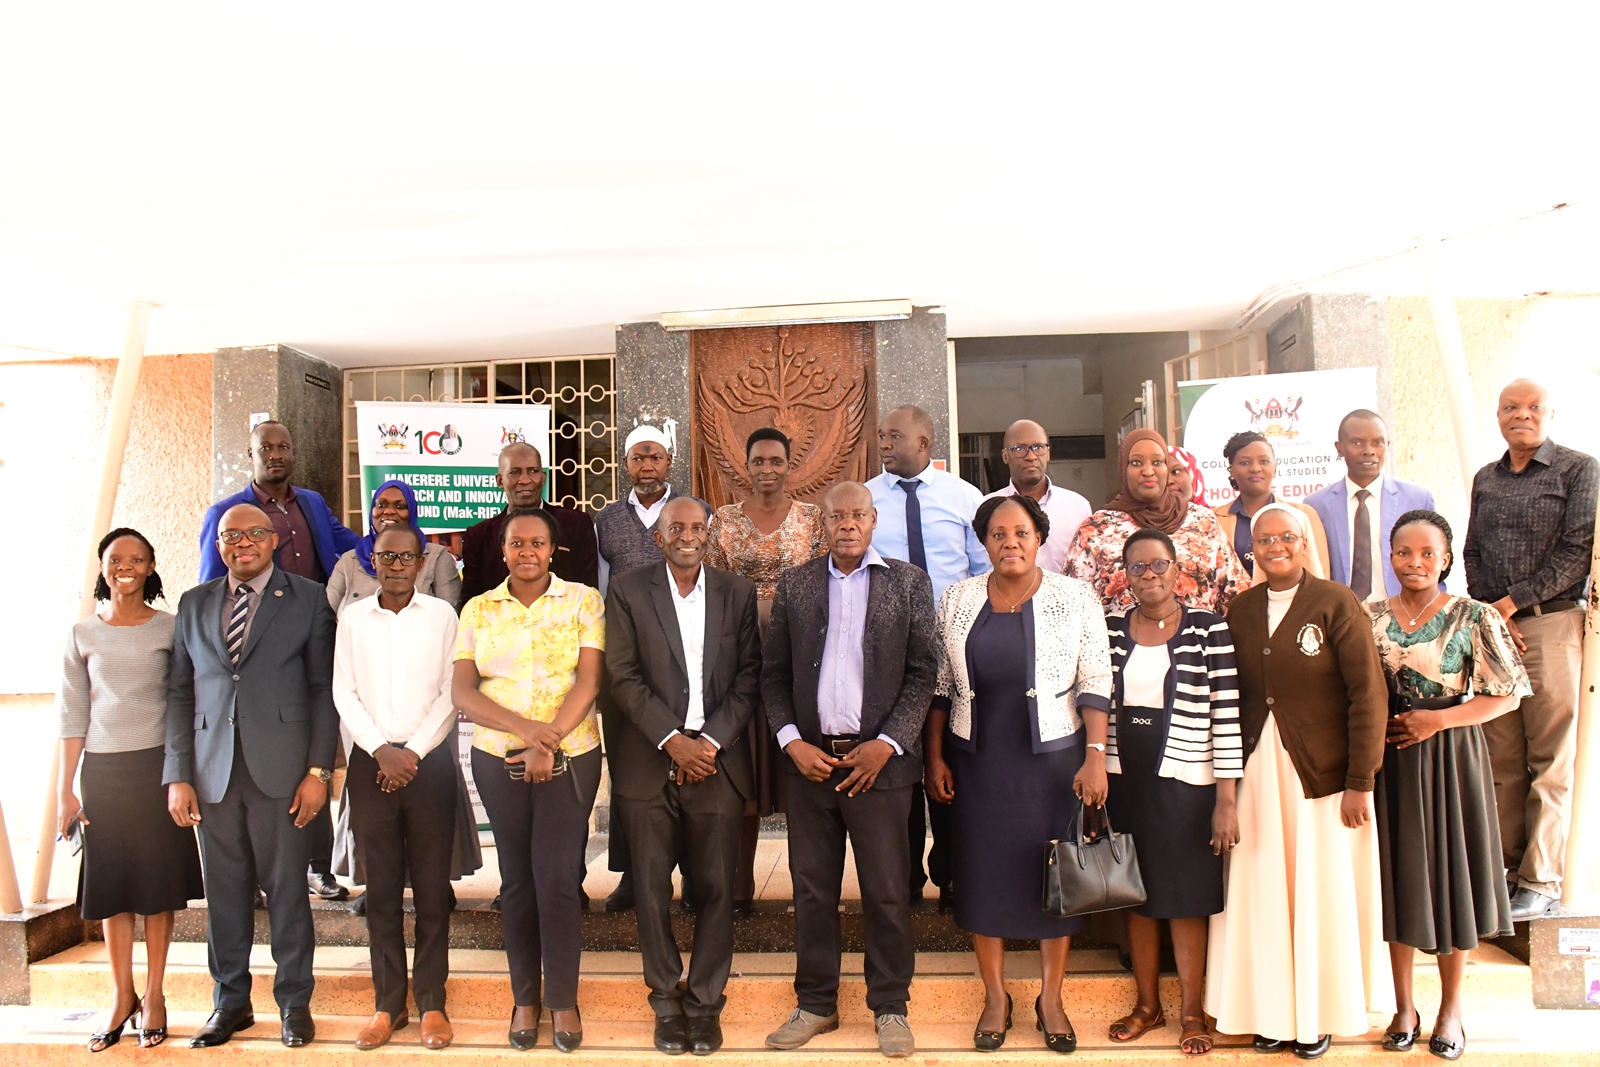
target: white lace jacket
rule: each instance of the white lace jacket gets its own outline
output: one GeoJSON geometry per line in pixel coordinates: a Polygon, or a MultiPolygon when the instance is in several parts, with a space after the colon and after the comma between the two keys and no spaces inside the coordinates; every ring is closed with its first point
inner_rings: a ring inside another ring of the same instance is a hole
{"type": "MultiPolygon", "coordinates": [[[[1101,603],[1090,586],[1079,580],[1044,570],[1041,584],[1032,599],[1032,619],[1027,631],[1033,647],[1030,676],[1017,682],[1026,689],[1035,724],[1034,751],[1039,752],[1064,747],[1083,724],[1077,707],[1088,706],[1109,711],[1112,679],[1107,631],[1101,603]]],[[[973,688],[968,668],[967,641],[972,628],[988,599],[986,575],[966,579],[950,586],[942,596],[936,642],[942,655],[936,695],[950,701],[949,730],[961,742],[971,745],[973,688]]]]}

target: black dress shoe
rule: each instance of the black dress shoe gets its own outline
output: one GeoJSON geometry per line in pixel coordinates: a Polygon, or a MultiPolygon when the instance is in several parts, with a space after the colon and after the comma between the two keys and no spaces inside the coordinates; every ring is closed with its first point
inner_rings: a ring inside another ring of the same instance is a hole
{"type": "Polygon", "coordinates": [[[1510,916],[1514,922],[1528,921],[1542,917],[1556,904],[1555,898],[1540,893],[1525,886],[1517,889],[1510,901],[1510,916]]]}
{"type": "Polygon", "coordinates": [[[339,901],[349,899],[349,890],[343,886],[330,874],[321,873],[310,871],[307,877],[308,887],[310,892],[321,899],[331,901],[339,901]]]}
{"type": "Polygon", "coordinates": [[[1443,1059],[1453,1061],[1461,1058],[1465,1050],[1465,1036],[1463,1031],[1460,1042],[1453,1042],[1436,1035],[1431,1036],[1428,1045],[1430,1053],[1443,1059]]]}
{"type": "MultiPolygon", "coordinates": [[[[571,1053],[577,1051],[581,1045],[583,1034],[581,1029],[573,1031],[565,1031],[558,1029],[553,1029],[553,1044],[556,1049],[564,1053],[571,1053]]],[[[578,1022],[581,1028],[581,1012],[578,1022]]]]}
{"type": "Polygon", "coordinates": [[[235,1033],[253,1026],[255,1022],[252,1009],[248,1006],[241,1008],[216,1010],[191,1038],[189,1043],[191,1048],[202,1048],[215,1047],[226,1043],[235,1033]]]}
{"type": "Polygon", "coordinates": [[[1070,1054],[1076,1051],[1077,1044],[1077,1038],[1069,1020],[1069,1031],[1064,1033],[1054,1033],[1045,1029],[1043,1021],[1042,998],[1036,998],[1036,1029],[1044,1033],[1046,1046],[1053,1052],[1061,1054],[1070,1054]]]}
{"type": "Polygon", "coordinates": [[[719,1050],[724,1043],[718,1015],[699,1017],[689,1017],[687,1021],[687,1030],[690,1052],[697,1056],[709,1055],[719,1050]]]}
{"type": "Polygon", "coordinates": [[[281,1013],[282,1025],[281,1038],[284,1045],[291,1048],[302,1047],[312,1042],[315,1036],[315,1027],[309,1007],[292,1007],[283,1009],[281,1013]]]}
{"type": "Polygon", "coordinates": [[[654,1033],[654,1043],[657,1050],[666,1055],[681,1055],[689,1050],[689,1042],[686,1017],[679,1015],[657,1017],[654,1033]]]}
{"type": "Polygon", "coordinates": [[[607,898],[604,905],[605,911],[613,913],[629,911],[634,907],[635,897],[631,872],[624,872],[617,886],[607,898]]]}
{"type": "Polygon", "coordinates": [[[1274,1053],[1288,1050],[1294,1042],[1287,1040],[1280,1040],[1267,1038],[1261,1035],[1255,1035],[1253,1045],[1256,1051],[1268,1053],[1274,1053]]]}
{"type": "Polygon", "coordinates": [[[364,891],[363,893],[353,898],[348,910],[353,914],[364,917],[367,913],[367,895],[364,891]]]}
{"type": "Polygon", "coordinates": [[[511,1047],[518,1051],[528,1051],[534,1049],[537,1044],[541,1017],[535,1014],[533,1027],[526,1029],[511,1029],[508,1033],[508,1040],[511,1047]]]}
{"type": "Polygon", "coordinates": [[[976,1027],[974,1033],[974,1046],[976,1050],[983,1052],[990,1052],[997,1051],[1005,1044],[1007,1033],[1013,1026],[1013,1004],[1011,996],[1007,992],[1006,997],[1006,1012],[1003,1029],[996,1031],[985,1031],[976,1027]]]}
{"type": "Polygon", "coordinates": [[[1412,1031],[1389,1031],[1385,1032],[1382,1046],[1386,1051],[1405,1052],[1412,1050],[1420,1036],[1420,1020],[1412,1031]]]}
{"type": "Polygon", "coordinates": [[[733,914],[738,915],[748,915],[753,913],[754,909],[754,904],[753,900],[746,899],[744,900],[736,900],[733,905],[733,914]]]}
{"type": "Polygon", "coordinates": [[[1294,1042],[1292,1048],[1294,1055],[1299,1058],[1309,1060],[1319,1058],[1327,1052],[1331,1046],[1331,1034],[1319,1036],[1318,1040],[1312,1043],[1294,1042]]]}

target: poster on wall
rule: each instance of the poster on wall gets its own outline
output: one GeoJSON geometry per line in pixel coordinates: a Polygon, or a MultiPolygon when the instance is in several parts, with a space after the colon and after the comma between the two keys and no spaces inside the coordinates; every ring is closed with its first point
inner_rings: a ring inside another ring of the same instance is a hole
{"type": "Polygon", "coordinates": [[[505,506],[505,495],[495,482],[500,449],[518,439],[537,448],[547,471],[546,496],[551,459],[552,408],[547,405],[374,402],[355,402],[363,500],[385,480],[402,480],[416,492],[419,526],[428,534],[458,532],[499,513],[505,506]]]}
{"type": "Polygon", "coordinates": [[[1183,448],[1198,458],[1203,476],[1204,505],[1213,507],[1231,502],[1237,495],[1230,485],[1222,447],[1235,432],[1254,430],[1267,438],[1276,454],[1277,469],[1273,492],[1279,500],[1298,501],[1345,475],[1344,465],[1333,450],[1340,420],[1353,409],[1377,409],[1376,368],[1348,369],[1259,375],[1179,383],[1179,398],[1182,412],[1183,448]]]}

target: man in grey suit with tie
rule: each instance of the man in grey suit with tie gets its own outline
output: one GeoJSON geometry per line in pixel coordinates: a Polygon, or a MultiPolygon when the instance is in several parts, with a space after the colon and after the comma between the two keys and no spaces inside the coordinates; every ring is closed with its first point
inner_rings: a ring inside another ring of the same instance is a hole
{"type": "Polygon", "coordinates": [[[653,533],[666,561],[614,575],[608,586],[606,656],[613,703],[619,713],[610,750],[614,796],[629,838],[640,944],[650,1003],[656,1015],[655,1045],[664,1054],[710,1054],[722,1046],[720,1018],[733,952],[733,897],[743,811],[754,794],[752,757],[744,735],[758,698],[761,657],[755,586],[746,578],[703,565],[709,541],[706,512],[693,497],[668,499],[653,533]],[[693,949],[685,988],[678,986],[683,969],[670,922],[671,872],[680,862],[697,895],[693,949]]]}
{"type": "Polygon", "coordinates": [[[309,842],[304,829],[325,805],[338,736],[338,719],[331,693],[336,621],[322,585],[273,567],[277,536],[267,515],[253,504],[238,504],[222,515],[216,544],[228,572],[185,593],[178,609],[169,686],[164,778],[171,815],[179,825],[199,827],[209,916],[209,962],[214,984],[214,1012],[191,1040],[192,1048],[220,1045],[253,1023],[249,961],[254,929],[254,894],[257,883],[267,891],[282,1041],[288,1047],[304,1046],[315,1037],[309,1006],[313,985],[314,930],[304,882],[309,842]]]}

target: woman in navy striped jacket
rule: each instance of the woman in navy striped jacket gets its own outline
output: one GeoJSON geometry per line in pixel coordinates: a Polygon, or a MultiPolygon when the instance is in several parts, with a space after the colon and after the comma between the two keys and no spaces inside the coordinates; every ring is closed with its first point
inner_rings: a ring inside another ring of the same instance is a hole
{"type": "Polygon", "coordinates": [[[1108,807],[1113,826],[1133,835],[1148,900],[1128,913],[1128,929],[1138,993],[1135,1009],[1110,1027],[1111,1039],[1130,1042],[1149,1029],[1166,1026],[1159,995],[1159,925],[1169,919],[1182,992],[1180,1049],[1191,1056],[1208,1052],[1213,1044],[1202,1007],[1208,916],[1223,909],[1223,856],[1239,838],[1234,793],[1243,769],[1235,659],[1228,627],[1221,615],[1184,607],[1174,597],[1176,551],[1170,538],[1158,529],[1144,528],[1129,536],[1121,560],[1138,607],[1106,617],[1113,671],[1112,711],[1109,716],[1105,767],[1110,778],[1108,807]]]}

